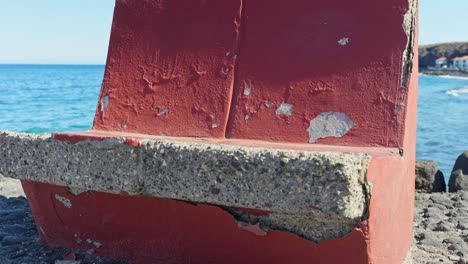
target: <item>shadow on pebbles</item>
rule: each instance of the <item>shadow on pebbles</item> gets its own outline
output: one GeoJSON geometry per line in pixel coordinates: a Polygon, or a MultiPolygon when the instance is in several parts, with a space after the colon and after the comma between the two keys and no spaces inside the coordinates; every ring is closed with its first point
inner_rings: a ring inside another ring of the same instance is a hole
{"type": "Polygon", "coordinates": [[[468,263],[468,191],[461,191],[457,193],[416,193],[416,198],[414,216],[414,241],[412,249],[413,263],[418,264],[453,263],[463,264],[468,263]]]}

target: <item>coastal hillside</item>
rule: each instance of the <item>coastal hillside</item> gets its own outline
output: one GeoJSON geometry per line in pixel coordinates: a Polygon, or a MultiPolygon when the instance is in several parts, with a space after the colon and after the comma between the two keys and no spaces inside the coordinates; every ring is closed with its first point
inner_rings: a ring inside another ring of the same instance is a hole
{"type": "Polygon", "coordinates": [[[419,48],[419,62],[420,68],[426,68],[429,66],[434,66],[435,59],[442,57],[447,57],[449,61],[456,57],[465,56],[463,55],[468,55],[468,42],[453,42],[451,43],[446,43],[426,45],[421,45],[419,48]]]}

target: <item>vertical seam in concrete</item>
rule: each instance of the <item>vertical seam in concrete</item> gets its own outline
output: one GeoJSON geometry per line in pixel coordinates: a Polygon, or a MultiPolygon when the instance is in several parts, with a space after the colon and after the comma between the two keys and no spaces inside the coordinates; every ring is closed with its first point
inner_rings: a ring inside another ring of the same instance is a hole
{"type": "Polygon", "coordinates": [[[232,129],[237,108],[238,104],[238,97],[240,90],[239,83],[240,85],[239,76],[239,71],[241,56],[241,51],[242,45],[245,39],[246,30],[245,29],[246,25],[245,21],[246,17],[245,15],[246,5],[246,0],[241,0],[241,3],[239,12],[237,29],[236,36],[235,50],[234,52],[236,57],[234,63],[234,75],[233,86],[230,100],[229,101],[229,109],[227,115],[227,121],[224,129],[225,133],[225,138],[230,138],[230,132],[232,129]]]}

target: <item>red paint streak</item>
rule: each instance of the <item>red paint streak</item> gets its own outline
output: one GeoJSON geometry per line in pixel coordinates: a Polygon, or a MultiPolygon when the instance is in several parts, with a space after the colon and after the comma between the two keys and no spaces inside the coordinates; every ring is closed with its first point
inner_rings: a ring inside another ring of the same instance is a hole
{"type": "Polygon", "coordinates": [[[140,143],[140,139],[134,138],[127,138],[124,142],[124,144],[129,145],[127,146],[139,147],[140,143]]]}
{"type": "Polygon", "coordinates": [[[54,133],[53,136],[56,140],[70,143],[71,144],[75,144],[79,142],[88,140],[95,141],[102,141],[108,139],[114,139],[125,138],[123,144],[134,147],[139,147],[140,141],[142,138],[135,137],[129,138],[123,136],[123,134],[119,135],[115,134],[116,135],[109,135],[104,137],[99,133],[95,133],[95,131],[89,131],[87,132],[74,132],[58,133],[54,133]]]}
{"type": "Polygon", "coordinates": [[[270,230],[266,236],[260,236],[240,229],[234,218],[224,210],[215,206],[205,205],[195,205],[167,199],[115,195],[96,192],[88,192],[75,196],[69,193],[67,188],[44,184],[23,181],[23,187],[28,197],[37,225],[44,230],[45,235],[41,235],[42,239],[52,246],[62,246],[84,250],[94,249],[97,254],[128,260],[132,263],[165,264],[205,263],[248,264],[268,263],[275,264],[343,263],[354,264],[368,263],[366,237],[357,229],[344,238],[327,240],[317,245],[287,232],[270,230]],[[51,199],[56,193],[67,198],[73,203],[72,209],[60,206],[58,201],[51,199]],[[86,242],[86,238],[103,244],[98,248],[86,242]],[[76,236],[84,242],[78,245],[76,236]]]}
{"type": "Polygon", "coordinates": [[[309,205],[309,209],[316,210],[322,210],[318,207],[313,205],[309,205]]]}
{"type": "Polygon", "coordinates": [[[75,144],[79,142],[89,140],[102,141],[108,138],[98,137],[91,134],[79,133],[54,133],[53,136],[56,140],[70,143],[71,144],[75,144]]]}

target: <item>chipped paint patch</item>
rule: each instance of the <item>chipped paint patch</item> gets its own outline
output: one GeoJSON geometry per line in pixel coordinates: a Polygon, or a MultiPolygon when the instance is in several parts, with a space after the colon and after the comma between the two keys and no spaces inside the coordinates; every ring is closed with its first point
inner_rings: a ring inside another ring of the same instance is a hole
{"type": "Polygon", "coordinates": [[[293,106],[294,105],[283,102],[280,106],[276,111],[276,115],[292,115],[293,113],[293,106]]]}
{"type": "Polygon", "coordinates": [[[56,200],[57,200],[65,206],[65,207],[70,208],[72,207],[72,204],[70,199],[63,197],[57,194],[54,195],[56,196],[54,196],[56,200]]]}
{"type": "Polygon", "coordinates": [[[317,139],[331,137],[341,137],[344,135],[356,125],[346,114],[338,112],[323,112],[314,119],[310,121],[310,125],[307,131],[309,134],[309,143],[314,143],[317,139]]]}
{"type": "Polygon", "coordinates": [[[267,108],[271,109],[273,106],[274,105],[270,102],[266,102],[265,105],[267,108]]]}
{"type": "Polygon", "coordinates": [[[169,111],[169,109],[168,108],[165,108],[161,109],[157,115],[158,116],[166,115],[169,111]]]}
{"type": "Polygon", "coordinates": [[[344,46],[348,44],[350,40],[348,39],[350,38],[343,38],[339,40],[338,43],[339,45],[344,46]]]}
{"type": "Polygon", "coordinates": [[[109,103],[109,95],[107,95],[101,98],[101,111],[103,111],[107,110],[109,103]]]}
{"type": "Polygon", "coordinates": [[[102,245],[102,243],[95,241],[93,241],[93,245],[97,248],[100,248],[102,245]]]}
{"type": "Polygon", "coordinates": [[[211,125],[212,129],[218,128],[219,127],[219,123],[215,123],[211,125]]]}
{"type": "Polygon", "coordinates": [[[102,245],[102,243],[95,241],[92,240],[88,238],[87,240],[86,238],[86,242],[89,244],[91,244],[95,246],[93,247],[100,248],[102,245]]]}
{"type": "Polygon", "coordinates": [[[245,96],[249,96],[251,93],[251,87],[250,86],[246,86],[244,89],[244,94],[245,96]]]}

